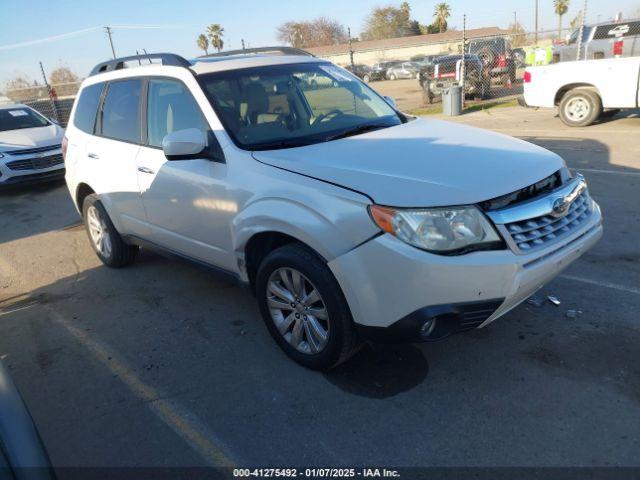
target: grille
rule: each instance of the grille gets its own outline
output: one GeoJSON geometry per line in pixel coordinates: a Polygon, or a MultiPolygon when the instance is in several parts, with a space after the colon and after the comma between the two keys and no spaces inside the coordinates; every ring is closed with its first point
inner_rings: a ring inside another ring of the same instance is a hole
{"type": "Polygon", "coordinates": [[[568,210],[566,215],[562,217],[554,217],[550,215],[546,215],[522,221],[510,223],[505,225],[507,231],[519,249],[524,252],[529,252],[544,247],[569,234],[578,228],[588,217],[591,212],[591,202],[587,190],[584,190],[571,205],[568,210]]]}
{"type": "Polygon", "coordinates": [[[6,164],[9,169],[16,171],[31,170],[35,170],[48,168],[65,163],[61,154],[54,155],[43,157],[18,160],[11,161],[6,164]]]}
{"type": "Polygon", "coordinates": [[[55,145],[26,149],[13,150],[4,152],[5,154],[14,155],[21,155],[45,152],[58,149],[61,149],[61,144],[57,144],[55,145]]]}

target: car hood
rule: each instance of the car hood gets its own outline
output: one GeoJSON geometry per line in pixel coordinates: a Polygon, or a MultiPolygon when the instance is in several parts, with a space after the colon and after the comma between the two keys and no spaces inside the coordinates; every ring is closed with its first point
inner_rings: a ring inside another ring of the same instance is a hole
{"type": "Polygon", "coordinates": [[[39,127],[5,131],[0,132],[0,151],[11,150],[23,148],[28,148],[43,147],[55,144],[61,142],[63,134],[62,128],[54,124],[44,127],[39,127]]]}
{"type": "Polygon", "coordinates": [[[530,185],[554,173],[564,165],[564,161],[556,154],[527,142],[493,132],[445,121],[418,119],[401,125],[329,142],[291,149],[253,152],[254,158],[264,163],[342,186],[365,194],[378,204],[401,207],[423,207],[473,204],[507,194],[530,185]]]}

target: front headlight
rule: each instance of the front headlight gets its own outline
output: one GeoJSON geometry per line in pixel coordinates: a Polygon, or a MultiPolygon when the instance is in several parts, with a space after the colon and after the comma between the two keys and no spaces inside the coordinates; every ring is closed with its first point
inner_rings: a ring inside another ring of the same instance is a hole
{"type": "Polygon", "coordinates": [[[371,205],[369,209],[372,219],[382,230],[417,248],[440,254],[449,254],[464,253],[471,250],[504,248],[503,242],[494,228],[478,208],[474,206],[450,207],[422,209],[400,209],[371,205]]]}

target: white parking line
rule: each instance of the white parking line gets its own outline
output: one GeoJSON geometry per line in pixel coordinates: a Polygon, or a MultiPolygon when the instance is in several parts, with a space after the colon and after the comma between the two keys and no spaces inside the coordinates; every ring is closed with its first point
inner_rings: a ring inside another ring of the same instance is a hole
{"type": "Polygon", "coordinates": [[[76,327],[59,313],[48,307],[47,309],[55,322],[64,328],[104,366],[127,386],[131,392],[147,404],[153,413],[179,436],[184,439],[189,446],[203,458],[208,465],[216,467],[232,467],[236,465],[223,450],[222,441],[215,436],[197,416],[174,400],[163,398],[156,390],[139,379],[131,368],[113,351],[107,346],[76,327]]]}
{"type": "Polygon", "coordinates": [[[589,284],[612,289],[634,294],[640,295],[640,289],[638,288],[621,285],[608,282],[602,281],[581,277],[570,275],[563,274],[561,277],[562,278],[570,280],[589,284]]]}
{"type": "Polygon", "coordinates": [[[623,171],[607,170],[600,169],[580,168],[575,168],[572,170],[594,173],[614,174],[625,175],[636,176],[640,176],[640,171],[636,172],[623,171]]]}

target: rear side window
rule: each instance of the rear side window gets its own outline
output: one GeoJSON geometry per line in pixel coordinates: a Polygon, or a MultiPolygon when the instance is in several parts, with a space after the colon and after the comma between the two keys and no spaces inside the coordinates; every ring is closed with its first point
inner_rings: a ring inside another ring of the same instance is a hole
{"type": "Polygon", "coordinates": [[[640,35],[640,22],[629,22],[627,23],[622,23],[603,25],[597,27],[593,37],[594,40],[606,39],[620,37],[628,37],[640,35]]]}
{"type": "Polygon", "coordinates": [[[97,110],[104,83],[99,83],[84,88],[81,93],[77,104],[73,122],[75,127],[87,133],[93,134],[97,110]]]}
{"type": "Polygon", "coordinates": [[[148,133],[148,145],[160,147],[163,139],[166,135],[175,131],[186,129],[195,128],[207,135],[208,125],[197,103],[184,84],[178,81],[166,79],[150,79],[148,87],[148,113],[147,117],[148,133]]]}
{"type": "Polygon", "coordinates": [[[119,140],[136,143],[140,143],[141,139],[140,130],[140,105],[141,83],[140,79],[133,79],[129,80],[117,81],[109,84],[106,96],[103,104],[101,116],[101,134],[106,137],[119,140]]]}

